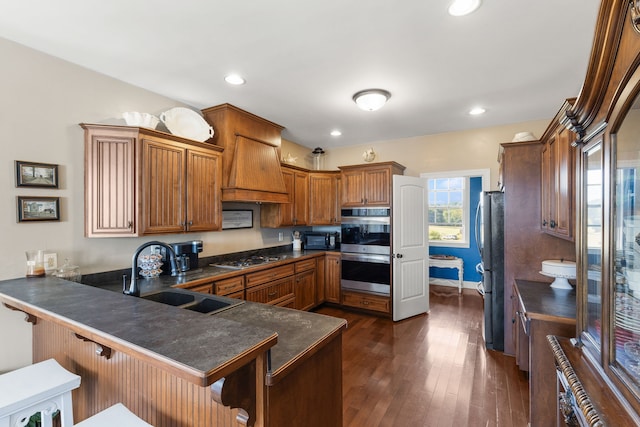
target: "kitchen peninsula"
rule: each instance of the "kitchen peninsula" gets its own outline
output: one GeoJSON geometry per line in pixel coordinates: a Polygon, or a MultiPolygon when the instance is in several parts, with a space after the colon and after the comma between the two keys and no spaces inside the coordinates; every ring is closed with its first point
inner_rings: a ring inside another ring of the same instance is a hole
{"type": "Polygon", "coordinates": [[[75,420],[80,421],[117,402],[121,402],[146,421],[156,426],[216,426],[233,427],[242,425],[273,426],[283,425],[338,426],[342,424],[341,335],[346,323],[341,319],[246,301],[219,313],[208,315],[56,278],[47,277],[6,280],[0,283],[0,301],[10,308],[24,312],[33,326],[33,362],[53,357],[67,369],[83,377],[81,387],[73,393],[75,420]]]}

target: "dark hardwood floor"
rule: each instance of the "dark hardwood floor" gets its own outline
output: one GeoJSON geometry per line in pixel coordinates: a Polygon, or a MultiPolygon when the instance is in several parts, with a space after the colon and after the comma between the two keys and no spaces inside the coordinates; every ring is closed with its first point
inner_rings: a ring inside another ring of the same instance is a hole
{"type": "Polygon", "coordinates": [[[474,290],[465,290],[460,296],[455,288],[431,286],[430,297],[430,313],[394,323],[390,319],[366,315],[331,307],[321,307],[316,312],[347,319],[348,327],[343,336],[343,393],[344,427],[409,426],[527,426],[529,401],[527,377],[516,367],[514,358],[485,349],[482,334],[483,300],[474,290]]]}

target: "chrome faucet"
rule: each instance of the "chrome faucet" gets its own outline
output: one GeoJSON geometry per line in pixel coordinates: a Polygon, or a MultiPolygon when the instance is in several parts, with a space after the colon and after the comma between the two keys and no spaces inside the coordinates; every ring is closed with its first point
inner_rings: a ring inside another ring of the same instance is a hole
{"type": "Polygon", "coordinates": [[[139,297],[140,295],[140,289],[138,283],[138,270],[137,272],[138,257],[144,249],[150,246],[161,246],[165,248],[171,267],[171,276],[179,276],[182,272],[178,265],[176,255],[172,247],[163,242],[155,241],[152,241],[145,243],[138,247],[133,255],[132,260],[131,281],[127,288],[126,279],[123,283],[123,294],[139,297]]]}

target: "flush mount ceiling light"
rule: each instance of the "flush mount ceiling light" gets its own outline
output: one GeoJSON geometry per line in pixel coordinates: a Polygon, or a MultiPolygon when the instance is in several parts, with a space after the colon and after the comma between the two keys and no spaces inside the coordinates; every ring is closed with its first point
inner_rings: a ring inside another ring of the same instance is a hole
{"type": "Polygon", "coordinates": [[[374,111],[379,109],[383,107],[391,95],[388,91],[380,89],[369,89],[358,92],[353,95],[353,100],[357,105],[361,109],[367,111],[374,111]]]}
{"type": "Polygon", "coordinates": [[[448,10],[449,14],[453,16],[463,16],[471,13],[476,10],[480,5],[482,0],[454,0],[450,6],[448,10]]]}
{"type": "Polygon", "coordinates": [[[342,132],[341,131],[336,129],[337,130],[332,130],[330,134],[332,136],[337,137],[342,135],[342,132]]]}
{"type": "Polygon", "coordinates": [[[486,111],[486,109],[482,107],[474,107],[474,108],[470,110],[468,114],[473,115],[480,115],[485,113],[486,111]]]}
{"type": "Polygon", "coordinates": [[[245,83],[245,79],[240,76],[241,75],[235,74],[231,74],[226,76],[225,77],[225,81],[230,84],[235,85],[241,85],[245,83]]]}

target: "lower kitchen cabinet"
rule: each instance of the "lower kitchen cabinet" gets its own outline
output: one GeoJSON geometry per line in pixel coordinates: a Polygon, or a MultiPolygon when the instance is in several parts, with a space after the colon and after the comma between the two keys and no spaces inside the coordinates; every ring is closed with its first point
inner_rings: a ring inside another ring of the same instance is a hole
{"type": "Polygon", "coordinates": [[[341,257],[340,253],[327,253],[325,257],[324,292],[324,300],[328,302],[339,304],[341,301],[341,257]]]}
{"type": "Polygon", "coordinates": [[[517,304],[517,315],[513,319],[519,323],[518,329],[522,330],[521,336],[520,349],[528,349],[528,355],[530,422],[531,427],[539,426],[543,427],[556,425],[556,407],[557,403],[556,374],[554,356],[549,347],[547,336],[553,335],[571,338],[576,335],[576,295],[575,290],[558,290],[551,288],[549,283],[537,282],[522,280],[517,280],[513,289],[517,304]]]}
{"type": "Polygon", "coordinates": [[[246,289],[246,300],[256,302],[275,305],[279,305],[282,303],[288,304],[290,299],[294,299],[294,276],[272,281],[246,289]]]}
{"type": "Polygon", "coordinates": [[[342,291],[342,305],[347,306],[374,311],[386,313],[390,313],[390,301],[389,297],[380,296],[350,291],[342,291]]]}
{"type": "Polygon", "coordinates": [[[295,279],[295,308],[301,310],[308,310],[316,305],[316,294],[315,273],[315,269],[296,274],[295,279]]]}
{"type": "Polygon", "coordinates": [[[238,276],[218,281],[214,282],[213,285],[214,294],[229,297],[231,298],[244,299],[245,280],[244,276],[238,276]]]}
{"type": "Polygon", "coordinates": [[[213,294],[213,285],[210,283],[205,283],[207,284],[202,284],[191,287],[187,287],[184,289],[187,289],[191,291],[210,294],[213,294]]]}

